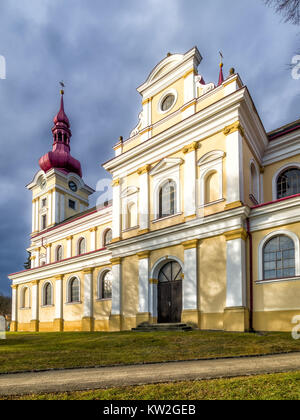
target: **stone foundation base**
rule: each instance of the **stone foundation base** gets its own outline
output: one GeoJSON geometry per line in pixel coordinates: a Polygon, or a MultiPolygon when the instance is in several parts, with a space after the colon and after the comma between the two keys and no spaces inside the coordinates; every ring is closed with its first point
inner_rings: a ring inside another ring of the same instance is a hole
{"type": "Polygon", "coordinates": [[[121,315],[111,315],[109,319],[109,331],[121,331],[121,323],[122,325],[121,319],[121,315]]]}
{"type": "Polygon", "coordinates": [[[144,322],[150,323],[150,313],[148,312],[144,313],[138,313],[136,316],[136,324],[137,326],[142,323],[146,323],[144,322]]]}
{"type": "Polygon", "coordinates": [[[15,332],[18,331],[18,323],[16,321],[12,321],[10,324],[10,330],[11,332],[15,332]]]}
{"type": "Polygon", "coordinates": [[[82,331],[84,331],[89,332],[94,331],[94,318],[90,317],[86,317],[82,318],[82,331]]]}
{"type": "Polygon", "coordinates": [[[184,323],[188,324],[195,328],[199,328],[200,324],[200,315],[198,310],[183,310],[181,318],[181,322],[184,323]]]}
{"type": "Polygon", "coordinates": [[[240,332],[244,332],[249,331],[249,312],[248,308],[242,307],[235,307],[229,308],[229,307],[224,309],[224,331],[240,332]]]}
{"type": "Polygon", "coordinates": [[[33,332],[38,332],[39,330],[39,321],[37,320],[31,320],[30,323],[30,331],[33,332]]]}
{"type": "Polygon", "coordinates": [[[63,319],[59,318],[58,319],[54,319],[53,324],[53,328],[54,332],[62,332],[63,330],[63,319]]]}

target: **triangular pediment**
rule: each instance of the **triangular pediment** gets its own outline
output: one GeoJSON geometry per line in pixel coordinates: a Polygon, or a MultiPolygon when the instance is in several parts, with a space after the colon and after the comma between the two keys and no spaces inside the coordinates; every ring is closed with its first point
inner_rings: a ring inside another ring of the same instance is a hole
{"type": "Polygon", "coordinates": [[[150,172],[150,174],[151,176],[156,175],[160,173],[168,170],[172,168],[180,165],[183,163],[183,159],[179,158],[164,158],[154,166],[150,172]]]}

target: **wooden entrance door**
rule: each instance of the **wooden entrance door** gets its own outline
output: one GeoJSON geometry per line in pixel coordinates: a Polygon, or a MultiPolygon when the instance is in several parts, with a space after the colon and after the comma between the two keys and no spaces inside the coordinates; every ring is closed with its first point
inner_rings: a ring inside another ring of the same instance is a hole
{"type": "Polygon", "coordinates": [[[170,261],[164,265],[161,269],[159,273],[158,280],[158,323],[170,323],[181,322],[182,304],[182,269],[180,265],[175,261],[170,261]]]}

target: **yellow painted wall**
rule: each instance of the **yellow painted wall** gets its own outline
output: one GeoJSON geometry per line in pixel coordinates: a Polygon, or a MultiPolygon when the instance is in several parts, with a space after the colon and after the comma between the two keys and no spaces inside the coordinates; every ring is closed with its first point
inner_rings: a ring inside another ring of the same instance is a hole
{"type": "Polygon", "coordinates": [[[123,259],[122,262],[122,309],[123,307],[122,313],[123,317],[135,317],[138,310],[138,284],[139,280],[138,273],[138,256],[131,256],[123,259]]]}
{"type": "MultiPolygon", "coordinates": [[[[155,95],[154,95],[151,103],[152,107],[151,106],[152,118],[152,124],[154,124],[158,121],[170,115],[180,108],[184,103],[184,80],[185,79],[181,78],[175,82],[170,85],[155,95]],[[161,98],[170,89],[174,89],[177,91],[178,97],[177,95],[177,100],[175,104],[170,110],[169,112],[161,114],[158,110],[158,105],[161,98]]],[[[173,125],[174,123],[170,124],[173,125]]]]}

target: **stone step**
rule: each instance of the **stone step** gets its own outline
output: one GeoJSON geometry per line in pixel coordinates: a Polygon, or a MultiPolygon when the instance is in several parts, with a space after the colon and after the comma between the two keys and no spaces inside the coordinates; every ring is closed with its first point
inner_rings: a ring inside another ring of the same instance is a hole
{"type": "Polygon", "coordinates": [[[159,331],[191,331],[193,327],[191,327],[186,324],[182,323],[158,324],[153,324],[143,323],[132,329],[132,331],[148,332],[159,331]]]}

